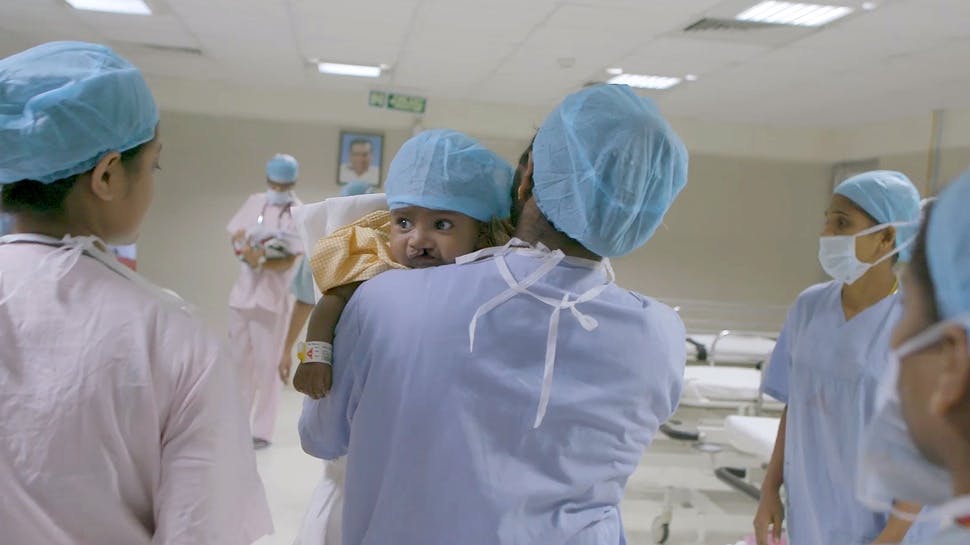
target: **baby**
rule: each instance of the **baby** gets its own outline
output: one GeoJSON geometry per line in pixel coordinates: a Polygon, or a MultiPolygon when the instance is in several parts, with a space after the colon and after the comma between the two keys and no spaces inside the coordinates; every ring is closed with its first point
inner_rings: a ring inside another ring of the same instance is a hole
{"type": "Polygon", "coordinates": [[[386,184],[389,211],[374,212],[318,241],[310,261],[316,283],[324,295],[313,309],[308,326],[307,338],[293,382],[295,389],[317,400],[329,391],[332,381],[332,345],[340,315],[356,289],[363,282],[389,269],[421,268],[452,264],[458,257],[482,248],[504,244],[510,239],[511,227],[507,221],[511,208],[512,168],[498,156],[464,134],[450,130],[434,130],[424,132],[406,142],[391,163],[386,184]]]}

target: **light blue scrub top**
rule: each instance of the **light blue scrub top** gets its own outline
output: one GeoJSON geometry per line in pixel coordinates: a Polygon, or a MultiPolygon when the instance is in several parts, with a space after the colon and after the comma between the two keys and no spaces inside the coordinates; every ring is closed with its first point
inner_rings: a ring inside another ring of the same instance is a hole
{"type": "Polygon", "coordinates": [[[297,300],[302,303],[312,305],[316,304],[312,272],[307,259],[304,257],[301,259],[296,272],[291,283],[291,291],[297,300]]]}
{"type": "MultiPolygon", "coordinates": [[[[346,494],[343,523],[344,543],[357,545],[512,544],[614,545],[623,542],[619,506],[626,482],[661,424],[673,413],[680,396],[685,360],[684,327],[676,313],[666,306],[611,284],[598,297],[577,307],[599,324],[587,332],[567,309],[560,316],[554,379],[548,409],[540,428],[533,429],[541,387],[551,307],[523,294],[516,296],[479,318],[474,352],[469,351],[469,323],[478,308],[507,288],[492,258],[468,264],[384,273],[361,286],[345,309],[336,332],[333,392],[321,401],[305,400],[299,431],[305,451],[328,460],[347,454],[346,494]]],[[[561,301],[565,291],[577,295],[605,282],[604,270],[590,268],[587,261],[566,259],[530,289],[535,293],[561,301]]],[[[522,279],[538,268],[542,259],[515,253],[506,258],[514,278],[522,279]]]]}
{"type": "MultiPolygon", "coordinates": [[[[882,532],[889,518],[886,514],[872,512],[856,499],[858,453],[864,428],[872,420],[878,383],[887,368],[891,332],[900,314],[900,295],[894,293],[846,322],[841,301],[842,283],[830,282],[810,287],[801,294],[791,308],[766,372],[763,391],[788,405],[784,467],[784,481],[787,493],[787,526],[791,545],[868,545],[882,532]]],[[[916,542],[912,538],[925,537],[926,527],[914,526],[904,543],[916,542]]]]}
{"type": "Polygon", "coordinates": [[[953,526],[939,532],[933,539],[926,542],[929,545],[965,545],[970,544],[970,528],[953,526]]]}

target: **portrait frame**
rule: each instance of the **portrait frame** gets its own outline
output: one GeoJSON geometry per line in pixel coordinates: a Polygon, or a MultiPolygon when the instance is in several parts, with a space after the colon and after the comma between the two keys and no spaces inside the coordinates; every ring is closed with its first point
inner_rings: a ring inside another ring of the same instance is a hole
{"type": "Polygon", "coordinates": [[[339,140],[337,174],[337,185],[341,187],[353,181],[365,181],[375,189],[382,187],[383,183],[383,167],[384,133],[364,130],[341,130],[339,140]],[[358,154],[352,161],[351,153],[359,153],[360,148],[365,141],[369,146],[369,160],[363,173],[358,173],[355,167],[363,166],[353,162],[361,160],[358,154]]]}

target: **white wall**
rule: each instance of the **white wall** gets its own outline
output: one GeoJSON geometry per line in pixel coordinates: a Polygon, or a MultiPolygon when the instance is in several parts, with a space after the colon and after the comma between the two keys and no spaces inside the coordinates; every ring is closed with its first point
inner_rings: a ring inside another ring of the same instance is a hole
{"type": "MultiPolygon", "coordinates": [[[[805,286],[820,278],[815,258],[815,238],[828,191],[827,164],[732,157],[694,153],[691,160],[690,182],[655,239],[644,249],[616,263],[621,284],[657,297],[786,304],[805,286]]],[[[277,152],[292,153],[302,163],[298,193],[306,202],[336,195],[337,144],[340,127],[334,124],[281,122],[170,112],[163,113],[160,129],[164,147],[158,179],[156,201],[144,227],[139,247],[139,270],[157,282],[174,289],[198,306],[205,319],[215,327],[224,329],[228,294],[239,268],[228,246],[225,224],[248,194],[263,190],[265,159],[277,152]]],[[[513,163],[527,144],[528,139],[485,137],[481,141],[513,163]]],[[[390,158],[410,134],[408,129],[386,130],[385,172],[390,158]]]]}
{"type": "MultiPolygon", "coordinates": [[[[661,229],[647,247],[615,263],[621,284],[660,298],[735,302],[756,307],[767,306],[773,318],[806,286],[823,278],[816,261],[818,231],[831,188],[831,165],[838,161],[878,157],[881,168],[901,169],[921,185],[925,183],[931,125],[929,112],[925,117],[837,129],[727,125],[689,119],[670,120],[691,151],[690,182],[661,229]]],[[[367,108],[363,96],[324,92],[239,89],[219,83],[191,83],[156,78],[151,81],[164,112],[161,127],[164,149],[156,204],[145,226],[139,252],[141,270],[161,284],[172,287],[197,304],[208,321],[220,329],[224,326],[225,303],[238,266],[229,251],[223,226],[248,194],[263,190],[263,164],[269,156],[280,151],[295,155],[301,162],[300,196],[308,202],[336,194],[337,142],[340,128],[381,129],[386,135],[385,168],[418,119],[410,115],[367,108]]],[[[420,124],[425,128],[450,127],[468,132],[514,163],[550,108],[432,101],[420,124]]],[[[970,165],[970,110],[945,112],[942,143],[941,180],[949,180],[970,165]]]]}

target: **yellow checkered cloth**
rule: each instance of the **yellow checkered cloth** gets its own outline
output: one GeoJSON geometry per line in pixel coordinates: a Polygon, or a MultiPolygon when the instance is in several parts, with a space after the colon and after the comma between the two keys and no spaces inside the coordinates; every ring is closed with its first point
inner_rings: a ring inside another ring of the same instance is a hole
{"type": "Polygon", "coordinates": [[[393,261],[389,248],[390,214],[388,210],[380,210],[369,214],[357,221],[333,232],[316,243],[310,262],[315,282],[322,293],[339,286],[368,280],[387,270],[407,268],[393,261]]]}
{"type": "MultiPolygon", "coordinates": [[[[343,285],[368,280],[387,270],[408,268],[393,261],[389,249],[390,219],[390,212],[385,209],[371,213],[351,224],[337,230],[317,242],[310,260],[310,264],[315,282],[322,293],[343,285]]],[[[513,232],[512,225],[506,220],[494,219],[484,227],[477,243],[478,248],[504,245],[510,240],[513,232]]]]}

